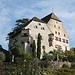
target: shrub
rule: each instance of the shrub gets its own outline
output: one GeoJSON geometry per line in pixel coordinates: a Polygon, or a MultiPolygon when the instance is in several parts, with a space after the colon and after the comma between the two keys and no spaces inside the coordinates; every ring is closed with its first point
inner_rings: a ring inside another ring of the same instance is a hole
{"type": "Polygon", "coordinates": [[[69,68],[69,66],[65,64],[63,64],[62,68],[69,68]]]}
{"type": "Polygon", "coordinates": [[[71,69],[75,69],[75,63],[72,63],[71,65],[71,69]]]}
{"type": "Polygon", "coordinates": [[[5,61],[5,54],[2,52],[0,52],[0,59],[1,61],[5,61]]]}
{"type": "Polygon", "coordinates": [[[75,62],[75,54],[73,55],[67,55],[69,61],[71,62],[75,62]]]}

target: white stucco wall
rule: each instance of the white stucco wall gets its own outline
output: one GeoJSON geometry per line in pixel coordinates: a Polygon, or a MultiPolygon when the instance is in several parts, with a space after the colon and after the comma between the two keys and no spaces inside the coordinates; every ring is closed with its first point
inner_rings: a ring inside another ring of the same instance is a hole
{"type": "Polygon", "coordinates": [[[56,46],[54,45],[60,45],[61,46],[63,51],[65,51],[65,47],[67,47],[67,50],[70,50],[69,42],[68,35],[62,23],[62,22],[57,21],[52,19],[50,19],[50,20],[47,24],[54,35],[53,46],[54,49],[58,49],[54,47],[56,46]],[[61,38],[61,43],[60,41],[56,41],[55,38],[56,37],[61,38]],[[68,40],[68,45],[67,43],[63,43],[63,40],[62,39],[68,40]],[[60,31],[60,35],[58,34],[60,31]],[[54,27],[55,24],[56,27],[54,27]],[[55,32],[56,30],[57,34],[55,32]],[[60,26],[60,30],[59,28],[60,26]],[[64,35],[65,33],[65,37],[64,35]]]}
{"type": "MultiPolygon", "coordinates": [[[[41,44],[41,50],[42,48],[41,52],[43,55],[43,51],[42,46],[45,46],[45,50],[47,53],[51,51],[52,49],[52,47],[49,47],[49,40],[48,42],[49,37],[48,34],[52,33],[51,32],[50,30],[45,23],[36,22],[37,21],[33,21],[26,27],[24,28],[27,29],[29,28],[30,29],[30,33],[29,33],[31,37],[32,35],[33,39],[34,40],[35,40],[37,46],[37,41],[38,33],[40,33],[42,37],[41,44]],[[44,30],[42,29],[40,28],[44,28],[44,30]],[[40,23],[40,25],[38,24],[40,23]],[[37,25],[37,29],[36,27],[37,25]]],[[[32,43],[31,41],[30,43],[32,43]]]]}

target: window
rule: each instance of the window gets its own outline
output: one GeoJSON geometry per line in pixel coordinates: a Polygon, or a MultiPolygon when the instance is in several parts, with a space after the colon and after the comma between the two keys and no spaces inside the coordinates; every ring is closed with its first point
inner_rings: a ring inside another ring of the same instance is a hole
{"type": "Polygon", "coordinates": [[[37,26],[33,27],[37,29],[38,27],[37,26]]]}
{"type": "Polygon", "coordinates": [[[66,40],[67,45],[68,44],[68,40],[66,40]]]}
{"type": "Polygon", "coordinates": [[[41,30],[45,30],[45,28],[43,27],[41,27],[41,30]]]}
{"type": "Polygon", "coordinates": [[[58,35],[60,35],[60,32],[58,32],[58,35]]]}
{"type": "Polygon", "coordinates": [[[56,38],[54,39],[58,41],[58,37],[54,37],[56,38]]]}
{"type": "Polygon", "coordinates": [[[58,45],[55,45],[55,48],[62,49],[62,46],[58,45]]]}
{"type": "Polygon", "coordinates": [[[60,43],[61,42],[61,38],[59,38],[60,43]]]}
{"type": "Polygon", "coordinates": [[[56,25],[53,26],[56,27],[56,25]]]}
{"type": "Polygon", "coordinates": [[[67,47],[65,47],[65,50],[67,50],[67,47]]]}
{"type": "Polygon", "coordinates": [[[65,37],[66,37],[65,33],[64,36],[65,37]]]}
{"type": "Polygon", "coordinates": [[[57,28],[60,29],[60,27],[57,28]]]}
{"type": "Polygon", "coordinates": [[[28,37],[28,33],[22,33],[22,37],[28,37]]]}
{"type": "Polygon", "coordinates": [[[52,35],[49,35],[49,40],[48,38],[49,43],[49,47],[52,46],[52,40],[53,42],[52,35]]]}
{"type": "Polygon", "coordinates": [[[65,39],[61,39],[63,40],[63,43],[65,43],[65,39]]]}
{"type": "Polygon", "coordinates": [[[49,38],[49,42],[52,41],[52,38],[49,38]]]}
{"type": "Polygon", "coordinates": [[[38,24],[41,26],[41,23],[38,24]]]}
{"type": "Polygon", "coordinates": [[[37,25],[36,28],[38,28],[37,25]]]}
{"type": "Polygon", "coordinates": [[[44,54],[45,52],[45,46],[44,45],[42,46],[43,52],[44,54]]]}
{"type": "Polygon", "coordinates": [[[57,31],[55,31],[55,34],[57,34],[57,31]]]}
{"type": "Polygon", "coordinates": [[[57,21],[56,23],[58,23],[57,21]]]}

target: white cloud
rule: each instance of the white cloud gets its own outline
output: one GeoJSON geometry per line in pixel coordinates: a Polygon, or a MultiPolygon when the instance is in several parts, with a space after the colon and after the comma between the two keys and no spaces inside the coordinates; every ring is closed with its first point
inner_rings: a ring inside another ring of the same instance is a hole
{"type": "MultiPolygon", "coordinates": [[[[5,40],[6,35],[11,31],[11,28],[13,28],[13,24],[15,24],[15,20],[19,19],[20,18],[32,18],[34,16],[38,16],[36,17],[41,18],[51,13],[52,11],[52,7],[53,9],[53,11],[57,16],[58,17],[60,18],[60,21],[61,19],[65,27],[66,28],[70,38],[71,43],[73,43],[74,37],[75,39],[74,33],[75,33],[74,29],[75,31],[75,26],[74,22],[75,18],[74,15],[75,17],[75,13],[74,9],[75,11],[74,3],[75,5],[75,0],[26,0],[28,1],[24,0],[3,0],[5,1],[1,0],[0,1],[0,36],[3,36],[1,37],[0,38],[1,39],[3,40],[0,40],[0,44],[1,44],[5,47],[3,48],[7,48],[7,42],[5,40]]],[[[74,44],[73,45],[74,47],[74,44]]]]}

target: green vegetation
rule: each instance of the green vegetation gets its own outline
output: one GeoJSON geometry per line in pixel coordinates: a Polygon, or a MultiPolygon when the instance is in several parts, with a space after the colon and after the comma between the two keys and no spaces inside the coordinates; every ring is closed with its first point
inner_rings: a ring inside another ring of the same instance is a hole
{"type": "Polygon", "coordinates": [[[32,49],[32,55],[35,59],[36,55],[36,49],[35,40],[33,40],[32,49]]]}
{"type": "Polygon", "coordinates": [[[2,52],[0,52],[0,61],[5,61],[5,54],[2,52]]]}
{"type": "Polygon", "coordinates": [[[14,47],[11,47],[10,51],[11,57],[11,59],[14,54],[14,58],[18,57],[23,53],[23,49],[22,45],[14,45],[14,47]]]}
{"type": "Polygon", "coordinates": [[[16,20],[16,25],[19,26],[27,22],[28,22],[29,19],[27,18],[23,19],[20,19],[16,20]]]}
{"type": "Polygon", "coordinates": [[[2,52],[0,52],[0,74],[3,75],[44,75],[45,72],[46,74],[47,75],[75,75],[75,54],[73,50],[71,51],[66,51],[64,52],[59,49],[57,51],[55,50],[51,51],[48,53],[44,53],[43,57],[44,58],[40,59],[41,51],[41,36],[42,35],[38,34],[39,39],[37,40],[39,41],[37,45],[38,48],[37,48],[39,52],[37,52],[37,56],[39,57],[36,57],[36,49],[35,40],[33,41],[32,50],[32,54],[30,53],[28,53],[24,51],[23,50],[21,45],[15,45],[13,49],[12,47],[10,51],[11,55],[11,62],[7,63],[8,64],[1,62],[5,60],[5,54],[2,52]],[[50,67],[52,63],[51,64],[52,59],[54,61],[58,60],[58,61],[62,60],[63,61],[69,61],[71,62],[71,66],[69,67],[68,65],[64,64],[63,64],[62,68],[59,68],[51,69],[51,67],[50,67]],[[14,54],[14,59],[12,57],[14,54]],[[12,62],[12,59],[15,61],[12,62]],[[40,42],[39,40],[40,38],[40,42]]]}
{"type": "MultiPolygon", "coordinates": [[[[0,62],[0,70],[1,70],[0,74],[3,75],[11,75],[9,74],[14,75],[25,75],[23,74],[28,75],[37,75],[35,74],[40,75],[44,75],[45,72],[46,74],[47,75],[75,75],[75,63],[73,62],[71,66],[72,67],[68,67],[68,66],[64,64],[62,67],[63,68],[55,69],[50,69],[51,64],[51,60],[55,60],[57,54],[59,54],[59,56],[64,54],[66,57],[68,54],[67,55],[64,53],[60,51],[59,52],[57,51],[52,51],[48,53],[50,54],[45,53],[42,60],[37,58],[33,58],[33,57],[30,53],[26,53],[26,52],[21,50],[21,46],[20,49],[18,45],[16,49],[18,49],[17,51],[19,51],[19,49],[22,51],[21,53],[17,52],[20,54],[15,57],[15,62],[10,62],[9,65],[3,64],[3,62],[0,62]]],[[[61,58],[65,59],[62,57],[58,59],[63,59],[61,58]]],[[[13,55],[13,50],[12,53],[13,55]]]]}
{"type": "Polygon", "coordinates": [[[41,54],[41,38],[42,38],[39,32],[38,36],[37,45],[37,58],[41,59],[40,58],[41,54]]]}

